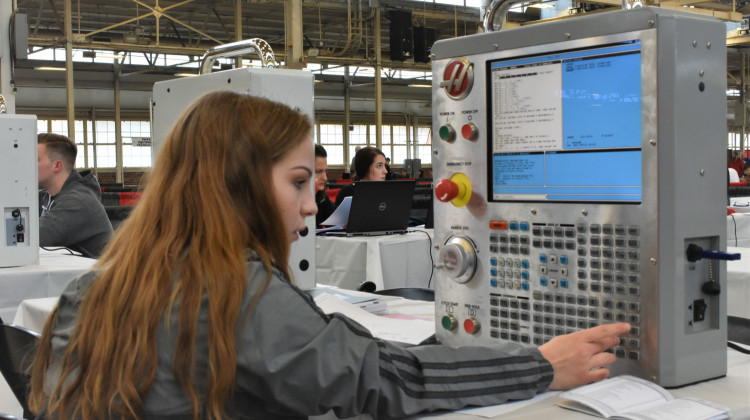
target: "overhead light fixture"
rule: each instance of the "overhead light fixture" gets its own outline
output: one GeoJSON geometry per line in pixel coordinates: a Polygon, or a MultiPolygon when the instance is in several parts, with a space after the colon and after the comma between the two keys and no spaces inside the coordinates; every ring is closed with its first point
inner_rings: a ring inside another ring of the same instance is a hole
{"type": "Polygon", "coordinates": [[[125,57],[124,53],[123,55],[96,55],[95,59],[96,58],[107,58],[120,60],[124,58],[125,57]]]}
{"type": "Polygon", "coordinates": [[[530,7],[542,9],[548,9],[555,8],[553,7],[555,6],[550,3],[540,3],[542,2],[538,3],[531,4],[527,7],[530,7]]]}
{"type": "Polygon", "coordinates": [[[38,66],[40,67],[35,67],[34,70],[51,71],[66,71],[66,68],[62,67],[42,66],[38,66]]]}
{"type": "Polygon", "coordinates": [[[197,74],[193,73],[177,73],[173,75],[177,77],[190,77],[197,76],[197,74]]]}
{"type": "Polygon", "coordinates": [[[430,88],[433,86],[430,84],[409,84],[408,87],[415,87],[426,88],[430,88]]]}

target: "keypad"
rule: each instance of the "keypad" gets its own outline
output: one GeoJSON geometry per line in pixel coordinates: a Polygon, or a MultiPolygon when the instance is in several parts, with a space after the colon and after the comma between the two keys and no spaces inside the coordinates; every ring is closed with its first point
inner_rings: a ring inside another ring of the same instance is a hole
{"type": "Polygon", "coordinates": [[[494,231],[489,234],[489,249],[491,257],[485,269],[489,274],[492,297],[491,306],[490,336],[504,340],[539,345],[546,343],[555,336],[608,323],[626,321],[634,327],[612,351],[618,358],[639,360],[642,343],[641,330],[642,313],[641,302],[641,232],[639,226],[613,223],[596,223],[546,224],[516,220],[507,222],[509,229],[502,231],[494,231]]]}

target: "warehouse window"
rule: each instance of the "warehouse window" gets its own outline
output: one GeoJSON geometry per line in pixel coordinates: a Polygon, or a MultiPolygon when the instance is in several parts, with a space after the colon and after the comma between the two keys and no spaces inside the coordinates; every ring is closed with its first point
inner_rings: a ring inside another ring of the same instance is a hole
{"type": "Polygon", "coordinates": [[[318,124],[320,144],[326,149],[327,155],[328,155],[327,160],[328,165],[344,165],[343,142],[343,126],[340,124],[318,124]]]}
{"type": "Polygon", "coordinates": [[[148,121],[121,121],[122,128],[121,132],[123,148],[123,167],[150,167],[152,163],[151,157],[150,125],[148,121]]]}

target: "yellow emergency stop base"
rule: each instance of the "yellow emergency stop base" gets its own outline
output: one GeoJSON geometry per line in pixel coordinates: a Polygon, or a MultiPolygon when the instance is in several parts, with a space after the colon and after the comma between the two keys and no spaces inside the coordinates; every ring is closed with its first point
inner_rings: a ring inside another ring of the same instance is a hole
{"type": "Polygon", "coordinates": [[[462,207],[466,206],[469,202],[472,194],[471,185],[469,178],[465,175],[461,173],[456,173],[449,179],[453,182],[458,186],[459,192],[457,196],[450,202],[457,207],[462,207]]]}

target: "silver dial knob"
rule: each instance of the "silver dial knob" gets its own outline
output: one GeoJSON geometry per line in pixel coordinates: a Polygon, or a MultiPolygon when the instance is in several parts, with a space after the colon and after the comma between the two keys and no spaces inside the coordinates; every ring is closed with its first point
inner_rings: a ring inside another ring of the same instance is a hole
{"type": "Polygon", "coordinates": [[[470,239],[462,237],[452,237],[446,242],[441,251],[439,256],[439,260],[443,268],[448,276],[458,283],[467,283],[473,276],[477,265],[475,248],[470,239]]]}

